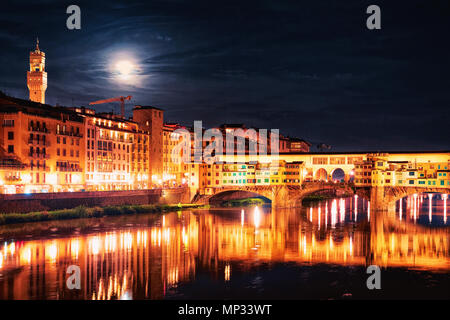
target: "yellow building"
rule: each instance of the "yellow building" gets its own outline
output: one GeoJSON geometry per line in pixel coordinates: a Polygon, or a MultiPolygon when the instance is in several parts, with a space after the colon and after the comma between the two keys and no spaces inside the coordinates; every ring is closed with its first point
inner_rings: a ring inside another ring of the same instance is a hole
{"type": "Polygon", "coordinates": [[[271,174],[270,167],[270,163],[258,163],[256,166],[255,170],[255,174],[256,184],[259,185],[270,185],[270,172],[271,174]]]}
{"type": "Polygon", "coordinates": [[[282,181],[283,179],[283,184],[290,185],[298,185],[302,183],[303,171],[303,162],[301,161],[298,161],[294,162],[286,162],[284,168],[282,181]]]}
{"type": "Polygon", "coordinates": [[[413,162],[405,160],[389,160],[387,156],[383,155],[377,155],[373,156],[368,156],[366,160],[355,163],[355,186],[384,186],[429,187],[450,187],[450,167],[448,162],[413,162]]]}
{"type": "Polygon", "coordinates": [[[170,187],[179,186],[185,183],[185,178],[184,174],[188,166],[181,161],[178,162],[174,161],[172,153],[174,149],[181,140],[182,142],[182,136],[174,131],[183,127],[177,124],[171,124],[167,123],[163,125],[163,182],[164,186],[170,187]]]}

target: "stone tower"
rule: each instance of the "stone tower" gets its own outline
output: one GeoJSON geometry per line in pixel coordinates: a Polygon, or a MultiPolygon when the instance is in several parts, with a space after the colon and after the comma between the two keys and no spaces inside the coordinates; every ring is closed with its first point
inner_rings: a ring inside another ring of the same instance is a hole
{"type": "Polygon", "coordinates": [[[47,88],[47,74],[45,71],[45,53],[39,50],[39,40],[37,39],[36,47],[35,51],[30,52],[30,69],[27,73],[27,84],[29,91],[29,100],[40,103],[45,105],[45,92],[47,88]]]}
{"type": "Polygon", "coordinates": [[[149,185],[153,186],[162,184],[163,174],[163,136],[162,132],[163,122],[163,116],[164,110],[150,106],[138,106],[133,109],[133,120],[139,124],[139,129],[149,133],[149,158],[150,162],[149,175],[149,185]]]}

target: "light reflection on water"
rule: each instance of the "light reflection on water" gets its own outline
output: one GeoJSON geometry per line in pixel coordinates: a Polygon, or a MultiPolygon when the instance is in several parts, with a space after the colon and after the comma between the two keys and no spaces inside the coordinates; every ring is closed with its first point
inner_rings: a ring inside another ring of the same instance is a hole
{"type": "Polygon", "coordinates": [[[412,223],[430,226],[447,226],[449,225],[447,208],[448,194],[430,193],[424,193],[422,194],[416,194],[402,199],[396,203],[396,210],[399,220],[405,220],[412,223]]]}
{"type": "MultiPolygon", "coordinates": [[[[246,290],[251,294],[256,290],[263,291],[273,276],[280,282],[289,282],[288,268],[310,268],[325,277],[329,270],[344,267],[341,273],[374,264],[389,268],[395,267],[445,274],[450,268],[450,241],[445,199],[435,194],[430,201],[427,195],[413,196],[398,203],[395,214],[375,212],[368,201],[357,197],[332,199],[304,205],[301,210],[279,210],[275,212],[262,207],[189,211],[167,214],[163,216],[141,215],[53,222],[4,227],[0,229],[0,299],[159,299],[171,297],[196,297],[195,292],[205,286],[228,288],[222,286],[239,286],[254,274],[255,270],[266,269],[264,276],[251,281],[246,290]],[[79,265],[81,270],[81,290],[68,290],[66,268],[71,265],[79,265]],[[271,266],[281,266],[282,274],[272,275],[271,266]],[[184,287],[190,287],[192,293],[183,292],[184,287]]],[[[286,290],[284,298],[296,297],[294,292],[286,290]]],[[[297,273],[305,277],[304,269],[295,269],[297,273]]],[[[345,290],[346,283],[339,283],[345,290]]]]}

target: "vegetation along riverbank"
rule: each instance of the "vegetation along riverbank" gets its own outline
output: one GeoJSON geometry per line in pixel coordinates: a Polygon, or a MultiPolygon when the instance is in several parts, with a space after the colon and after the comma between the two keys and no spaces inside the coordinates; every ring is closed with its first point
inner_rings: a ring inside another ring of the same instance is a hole
{"type": "Polygon", "coordinates": [[[151,204],[149,205],[128,205],[99,207],[87,207],[81,206],[71,209],[66,209],[50,211],[45,211],[25,213],[12,213],[0,214],[0,225],[20,223],[59,220],[102,217],[107,216],[112,216],[132,214],[151,213],[160,213],[183,210],[185,209],[204,208],[209,206],[194,204],[173,204],[169,205],[165,204],[151,204]]]}

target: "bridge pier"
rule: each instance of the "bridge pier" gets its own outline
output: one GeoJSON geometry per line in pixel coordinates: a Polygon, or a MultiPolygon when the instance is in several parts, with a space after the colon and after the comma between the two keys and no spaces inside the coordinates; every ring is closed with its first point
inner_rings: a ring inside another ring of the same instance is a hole
{"type": "Polygon", "coordinates": [[[271,199],[272,203],[272,207],[273,209],[278,208],[291,208],[295,206],[295,203],[290,199],[289,192],[287,186],[274,186],[272,189],[272,195],[271,199]]]}
{"type": "MultiPolygon", "coordinates": [[[[389,201],[386,197],[385,192],[385,188],[381,186],[377,186],[375,187],[371,187],[370,194],[370,198],[371,206],[372,210],[378,212],[376,211],[387,212],[389,209],[389,201]]],[[[395,201],[394,203],[394,210],[395,208],[395,201]]]]}

